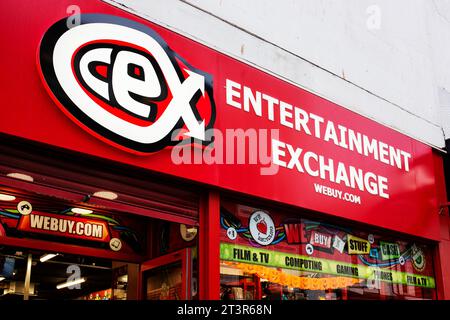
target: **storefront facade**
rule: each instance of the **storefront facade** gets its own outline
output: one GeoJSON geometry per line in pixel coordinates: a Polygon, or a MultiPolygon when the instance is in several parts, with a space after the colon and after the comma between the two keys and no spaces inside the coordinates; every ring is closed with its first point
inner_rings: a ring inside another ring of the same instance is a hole
{"type": "MultiPolygon", "coordinates": [[[[13,260],[31,260],[24,269],[23,294],[29,298],[33,274],[34,259],[42,254],[59,254],[53,260],[67,264],[72,255],[101,259],[111,283],[103,282],[82,293],[64,296],[70,298],[98,296],[120,299],[449,299],[449,284],[445,277],[448,260],[445,247],[439,244],[448,231],[448,215],[441,153],[422,143],[176,33],[101,2],[87,1],[72,3],[19,5],[8,1],[2,4],[5,49],[2,53],[2,91],[4,95],[1,123],[2,144],[1,177],[0,245],[5,246],[3,270],[9,270],[13,260]]],[[[4,271],[2,283],[20,282],[11,271],[4,271]]],[[[87,275],[81,287],[96,275],[87,275]]],[[[55,298],[50,289],[45,297],[55,298]]]]}

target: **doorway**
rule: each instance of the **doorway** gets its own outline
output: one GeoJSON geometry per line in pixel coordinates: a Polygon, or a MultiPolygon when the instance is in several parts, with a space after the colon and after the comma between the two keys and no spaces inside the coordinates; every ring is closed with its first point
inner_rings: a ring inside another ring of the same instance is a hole
{"type": "Polygon", "coordinates": [[[141,264],[142,294],[142,300],[189,300],[197,294],[196,281],[193,272],[193,252],[192,248],[186,248],[169,254],[164,255],[154,259],[145,262],[141,264]]]}
{"type": "Polygon", "coordinates": [[[111,300],[114,294],[113,279],[114,270],[113,265],[114,261],[93,257],[81,256],[70,254],[49,252],[11,247],[0,247],[0,300],[111,300]]]}

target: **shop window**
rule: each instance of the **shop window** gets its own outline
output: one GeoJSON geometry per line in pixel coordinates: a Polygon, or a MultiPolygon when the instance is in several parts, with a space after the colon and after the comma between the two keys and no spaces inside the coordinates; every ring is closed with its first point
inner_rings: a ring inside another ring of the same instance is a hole
{"type": "Polygon", "coordinates": [[[221,243],[220,247],[221,263],[221,300],[234,300],[258,299],[267,300],[311,300],[404,299],[432,299],[436,296],[431,247],[421,242],[405,240],[394,235],[365,231],[354,228],[308,219],[276,210],[266,210],[237,204],[231,201],[222,201],[221,210],[221,243]]]}

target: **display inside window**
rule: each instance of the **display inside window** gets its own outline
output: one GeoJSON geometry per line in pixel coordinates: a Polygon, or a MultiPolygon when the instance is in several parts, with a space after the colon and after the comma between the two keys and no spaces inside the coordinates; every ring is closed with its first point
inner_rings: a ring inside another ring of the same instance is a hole
{"type": "Polygon", "coordinates": [[[91,293],[87,296],[81,298],[81,300],[111,300],[112,292],[111,288],[106,290],[103,290],[91,293]]]}
{"type": "Polygon", "coordinates": [[[404,240],[395,236],[373,232],[362,231],[355,228],[339,226],[321,221],[315,221],[285,213],[244,206],[225,201],[221,208],[221,243],[220,247],[221,265],[221,299],[226,300],[256,299],[277,300],[336,300],[359,299],[435,299],[435,283],[431,250],[429,246],[418,242],[404,240]]]}

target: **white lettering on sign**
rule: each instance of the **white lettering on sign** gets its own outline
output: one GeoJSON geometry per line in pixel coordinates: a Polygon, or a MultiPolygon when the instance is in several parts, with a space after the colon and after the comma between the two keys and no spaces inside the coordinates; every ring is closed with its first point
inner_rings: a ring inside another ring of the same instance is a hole
{"type": "Polygon", "coordinates": [[[377,140],[339,124],[333,122],[313,113],[310,113],[298,107],[272,97],[258,91],[252,91],[251,88],[244,86],[227,78],[226,83],[226,103],[230,106],[243,110],[247,112],[252,112],[261,117],[266,117],[273,122],[277,118],[281,125],[332,143],[343,148],[374,159],[381,162],[405,171],[409,171],[410,167],[411,154],[405,151],[377,140]]]}
{"type": "MultiPolygon", "coordinates": [[[[411,153],[373,138],[342,125],[326,119],[316,114],[308,112],[298,107],[255,90],[226,78],[226,103],[230,106],[266,118],[271,121],[278,121],[280,125],[333,144],[345,149],[373,159],[387,165],[409,172],[411,159],[411,153]]],[[[388,183],[388,178],[371,171],[366,171],[312,151],[286,143],[276,139],[272,139],[272,160],[273,164],[326,180],[384,198],[389,200],[388,183]]],[[[360,203],[359,196],[351,194],[342,194],[342,191],[326,187],[317,192],[354,203],[360,203]]]]}
{"type": "MultiPolygon", "coordinates": [[[[58,106],[90,132],[102,137],[104,141],[111,143],[133,153],[148,153],[160,150],[173,143],[167,139],[182,125],[186,129],[179,137],[188,142],[192,138],[205,141],[205,130],[212,127],[215,117],[215,109],[212,91],[212,80],[211,76],[191,66],[181,57],[171,50],[161,37],[151,29],[134,21],[108,15],[80,15],[80,24],[68,28],[64,18],[51,26],[42,39],[39,51],[40,70],[49,89],[59,102],[58,106]]],[[[250,104],[259,103],[252,100],[250,104]]]]}
{"type": "Polygon", "coordinates": [[[34,214],[30,215],[30,228],[33,229],[73,234],[75,235],[82,236],[97,238],[103,238],[103,225],[99,224],[92,223],[79,221],[77,222],[71,220],[60,218],[51,217],[34,214]]]}
{"type": "Polygon", "coordinates": [[[330,236],[316,232],[313,232],[312,237],[310,243],[314,245],[317,245],[323,247],[331,247],[331,236],[330,236]]]}
{"type": "MultiPolygon", "coordinates": [[[[341,162],[337,162],[330,158],[326,158],[322,155],[317,154],[311,151],[305,152],[300,148],[295,148],[288,144],[272,138],[272,149],[273,163],[282,167],[290,169],[296,168],[300,173],[306,173],[314,177],[319,175],[321,179],[344,185],[349,188],[358,189],[361,191],[366,191],[373,195],[377,195],[383,198],[389,199],[387,178],[373,173],[369,171],[365,172],[350,165],[348,166],[341,162]],[[302,168],[308,168],[305,170],[302,168]]],[[[342,198],[341,191],[326,187],[315,191],[337,198],[342,198]]]]}
{"type": "Polygon", "coordinates": [[[361,204],[361,197],[357,195],[332,188],[320,184],[314,183],[314,192],[322,194],[331,197],[339,199],[357,204],[361,204]]]}

